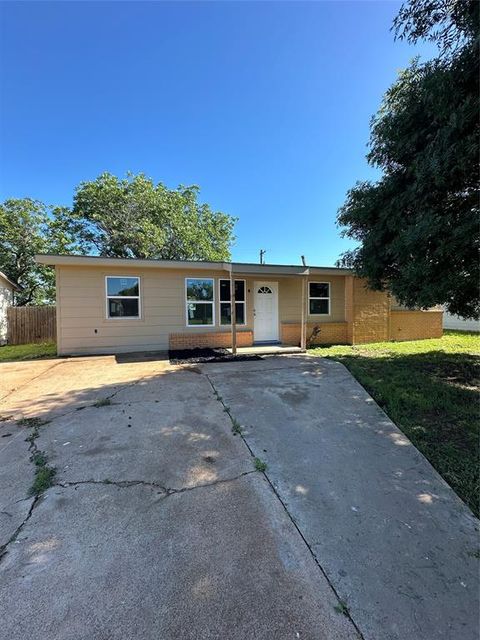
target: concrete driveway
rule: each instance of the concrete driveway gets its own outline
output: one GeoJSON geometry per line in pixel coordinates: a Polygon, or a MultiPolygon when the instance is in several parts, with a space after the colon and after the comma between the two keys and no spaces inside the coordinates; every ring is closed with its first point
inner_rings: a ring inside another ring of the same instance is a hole
{"type": "Polygon", "coordinates": [[[153,357],[119,356],[0,364],[0,545],[4,545],[0,563],[1,636],[13,640],[36,636],[58,639],[296,639],[474,639],[478,638],[478,521],[341,365],[315,358],[290,356],[270,357],[257,361],[177,368],[153,357]],[[42,452],[57,472],[53,485],[40,498],[27,498],[34,475],[31,452],[42,452]],[[268,463],[266,474],[254,469],[254,455],[268,463]]]}

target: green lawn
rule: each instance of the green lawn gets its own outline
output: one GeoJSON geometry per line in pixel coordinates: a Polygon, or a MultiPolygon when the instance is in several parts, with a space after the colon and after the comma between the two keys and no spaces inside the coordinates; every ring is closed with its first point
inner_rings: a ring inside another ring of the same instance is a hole
{"type": "Polygon", "coordinates": [[[37,343],[31,344],[10,346],[8,345],[0,347],[0,363],[4,362],[24,360],[48,358],[55,357],[56,355],[56,344],[52,342],[45,343],[37,343]]]}
{"type": "Polygon", "coordinates": [[[469,506],[476,515],[480,515],[479,500],[480,377],[480,335],[453,331],[446,331],[443,338],[408,342],[389,342],[366,345],[322,347],[311,349],[310,353],[340,361],[344,364],[457,493],[469,506]]]}

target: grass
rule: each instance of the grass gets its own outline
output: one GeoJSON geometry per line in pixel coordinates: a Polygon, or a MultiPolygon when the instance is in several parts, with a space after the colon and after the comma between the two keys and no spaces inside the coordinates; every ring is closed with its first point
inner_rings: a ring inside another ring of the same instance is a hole
{"type": "Polygon", "coordinates": [[[243,430],[239,422],[234,418],[232,418],[232,433],[235,435],[241,435],[243,432],[243,430]]]}
{"type": "Polygon", "coordinates": [[[346,603],[342,601],[340,601],[334,606],[334,610],[338,613],[347,616],[349,615],[349,611],[348,607],[346,603]]]}
{"type": "Polygon", "coordinates": [[[94,404],[94,407],[98,408],[111,405],[112,403],[111,399],[107,397],[103,398],[101,398],[97,400],[94,404]]]}
{"type": "Polygon", "coordinates": [[[480,515],[479,502],[479,476],[480,462],[479,449],[480,427],[479,413],[480,385],[480,335],[454,331],[446,331],[443,338],[408,342],[388,342],[365,345],[321,347],[310,349],[310,353],[342,362],[472,510],[476,515],[480,515]]]}
{"type": "Polygon", "coordinates": [[[53,483],[54,478],[56,474],[56,469],[47,465],[47,458],[45,453],[41,451],[36,451],[31,455],[31,460],[35,466],[35,476],[34,481],[29,491],[29,496],[38,496],[48,489],[53,483]]]}
{"type": "Polygon", "coordinates": [[[29,460],[35,465],[35,475],[33,483],[28,492],[29,496],[34,496],[38,497],[52,485],[56,474],[56,469],[48,465],[48,459],[46,453],[39,450],[36,446],[36,440],[40,434],[40,427],[50,422],[37,417],[31,417],[29,418],[23,418],[17,421],[17,425],[21,427],[26,427],[32,430],[25,440],[30,445],[28,449],[32,452],[29,460]]]}
{"type": "Polygon", "coordinates": [[[0,363],[4,362],[51,358],[56,357],[56,343],[52,342],[47,342],[45,343],[37,343],[21,345],[6,345],[0,347],[0,363]]]}
{"type": "Polygon", "coordinates": [[[38,496],[45,492],[50,486],[52,486],[56,471],[55,469],[45,464],[36,467],[35,477],[34,481],[29,491],[29,496],[38,496]]]}
{"type": "Polygon", "coordinates": [[[35,429],[48,423],[49,422],[41,419],[42,418],[34,417],[27,418],[29,417],[25,418],[22,418],[17,421],[17,425],[21,427],[31,428],[35,429]]]}
{"type": "Polygon", "coordinates": [[[267,469],[267,464],[259,458],[255,457],[253,463],[254,461],[254,466],[255,470],[261,472],[265,472],[267,469]]]}

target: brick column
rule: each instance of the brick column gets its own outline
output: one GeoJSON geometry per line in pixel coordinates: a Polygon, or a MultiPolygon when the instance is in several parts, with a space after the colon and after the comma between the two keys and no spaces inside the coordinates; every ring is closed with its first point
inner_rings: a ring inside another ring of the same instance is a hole
{"type": "Polygon", "coordinates": [[[354,344],[354,315],[353,317],[354,309],[354,285],[353,287],[354,280],[354,276],[345,276],[345,319],[347,323],[347,334],[346,336],[348,344],[354,344]]]}
{"type": "MultiPolygon", "coordinates": [[[[390,300],[387,292],[375,291],[368,288],[364,279],[352,277],[352,284],[346,282],[346,302],[347,336],[350,344],[356,344],[387,341],[389,337],[389,324],[390,300]]],[[[347,280],[351,279],[347,275],[347,280]]]]}

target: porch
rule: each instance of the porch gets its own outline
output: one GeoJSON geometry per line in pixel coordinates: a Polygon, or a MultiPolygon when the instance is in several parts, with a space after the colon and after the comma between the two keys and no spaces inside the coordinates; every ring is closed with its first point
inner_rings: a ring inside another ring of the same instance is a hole
{"type": "MultiPolygon", "coordinates": [[[[257,345],[253,345],[248,347],[237,347],[236,352],[237,355],[283,355],[304,353],[301,347],[284,344],[261,345],[257,345]]],[[[233,349],[229,347],[228,351],[233,354],[233,349]]]]}

